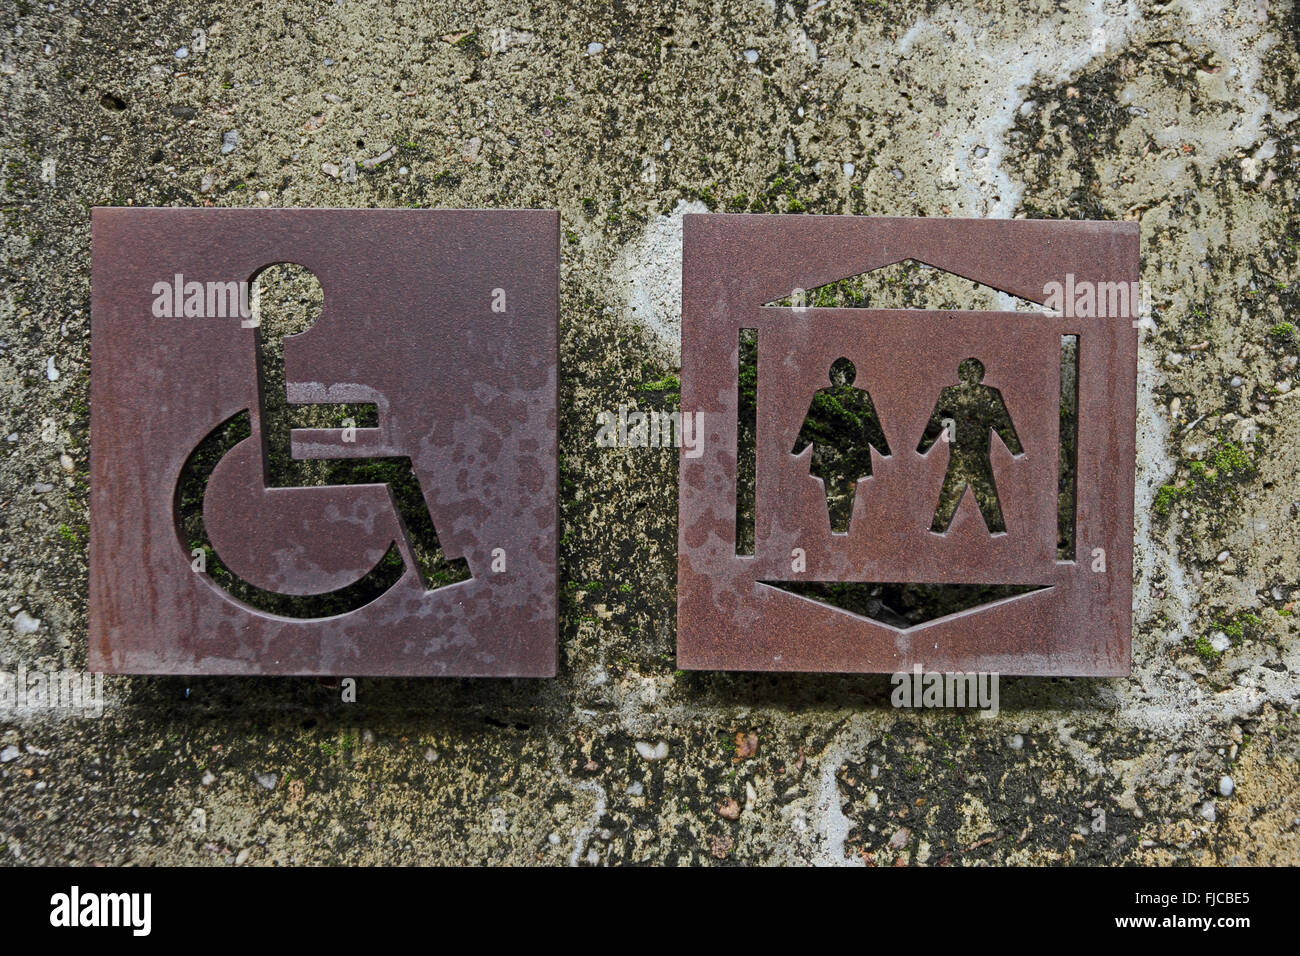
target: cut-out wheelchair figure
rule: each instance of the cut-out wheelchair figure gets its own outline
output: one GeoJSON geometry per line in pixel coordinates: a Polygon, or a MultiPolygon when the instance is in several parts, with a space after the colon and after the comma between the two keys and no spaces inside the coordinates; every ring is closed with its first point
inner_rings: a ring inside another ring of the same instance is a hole
{"type": "MultiPolygon", "coordinates": [[[[213,582],[258,609],[290,617],[323,617],[355,610],[392,588],[406,574],[417,574],[427,591],[471,577],[464,558],[434,562],[430,553],[439,547],[430,512],[408,459],[373,453],[357,434],[378,433],[378,428],[357,429],[355,419],[345,420],[345,428],[314,430],[319,443],[333,446],[327,453],[312,456],[330,463],[313,476],[305,460],[292,456],[292,427],[285,414],[269,415],[265,395],[271,388],[285,394],[284,345],[305,330],[285,336],[255,313],[257,375],[261,384],[259,408],[236,417],[248,420],[249,437],[232,443],[225,422],[206,437],[196,454],[209,469],[197,469],[201,538],[233,581],[214,575],[213,582]],[[330,516],[341,511],[352,514],[357,533],[348,541],[324,530],[330,516]],[[283,573],[267,573],[266,564],[256,559],[269,551],[283,553],[283,573]],[[237,531],[251,512],[257,517],[257,546],[237,531]],[[229,520],[236,510],[243,513],[234,525],[229,520]]],[[[306,407],[353,414],[370,404],[363,399],[357,403],[315,402],[306,407]]]]}
{"type": "Polygon", "coordinates": [[[950,449],[947,470],[930,530],[939,534],[947,530],[966,489],[970,488],[990,533],[1003,533],[1006,529],[991,463],[992,434],[996,432],[1010,453],[1018,457],[1023,451],[1000,391],[993,387],[981,384],[985,370],[979,359],[971,357],[962,361],[958,367],[959,384],[945,387],[941,392],[917,451],[924,455],[940,440],[950,449]]]}
{"type": "Polygon", "coordinates": [[[871,476],[871,445],[883,456],[890,456],[890,450],[867,389],[854,385],[856,370],[849,358],[841,357],[832,364],[829,373],[830,385],[818,390],[814,396],[792,451],[796,456],[812,445],[810,473],[823,481],[832,533],[846,534],[850,526],[858,481],[871,476]]]}

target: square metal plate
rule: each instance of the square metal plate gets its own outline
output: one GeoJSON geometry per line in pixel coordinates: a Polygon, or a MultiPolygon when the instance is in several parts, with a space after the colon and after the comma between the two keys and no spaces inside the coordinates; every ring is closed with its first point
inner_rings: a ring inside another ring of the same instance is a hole
{"type": "Polygon", "coordinates": [[[91,435],[92,439],[89,667],[118,673],[469,676],[551,676],[555,673],[557,625],[557,509],[558,215],[555,211],[99,209],[93,210],[91,435]],[[299,264],[317,276],[325,299],[320,315],[307,332],[282,337],[285,388],[289,405],[363,403],[376,408],[377,425],[349,429],[301,428],[290,433],[292,459],[407,461],[445,559],[467,562],[468,579],[440,585],[419,571],[393,481],[268,488],[260,329],[224,293],[278,262],[299,264]],[[231,422],[246,422],[245,436],[224,450],[202,486],[202,523],[212,553],[241,583],[240,598],[213,573],[181,523],[181,477],[196,449],[231,422]],[[344,595],[387,560],[395,575],[357,606],[316,616],[258,609],[246,595],[344,595]]]}
{"type": "Polygon", "coordinates": [[[1139,281],[1139,237],[1136,223],[954,220],[820,216],[691,215],[683,221],[682,408],[701,414],[704,454],[680,457],[678,592],[678,664],[684,669],[824,672],[981,671],[1012,675],[1124,675],[1130,671],[1137,311],[1127,294],[1139,281]],[[1046,312],[798,307],[790,295],[911,259],[1034,303],[1050,302],[1050,282],[1077,289],[1124,291],[1124,314],[1097,305],[1046,312]],[[947,442],[920,450],[939,396],[970,357],[983,364],[982,386],[1001,397],[1022,447],[1015,455],[983,425],[982,449],[1005,514],[1005,530],[992,531],[968,489],[949,524],[938,532],[930,526],[953,453],[947,442]],[[810,402],[838,358],[852,360],[856,387],[868,392],[889,450],[871,449],[871,473],[857,481],[848,533],[833,533],[821,479],[810,473],[810,450],[794,451],[810,402]],[[901,627],[788,589],[810,582],[1037,587],[917,624],[901,627]],[[752,554],[739,552],[737,496],[741,330],[754,330],[757,362],[752,554]],[[1058,554],[1058,480],[1063,446],[1060,435],[1063,337],[1077,337],[1073,554],[1058,554]]]}

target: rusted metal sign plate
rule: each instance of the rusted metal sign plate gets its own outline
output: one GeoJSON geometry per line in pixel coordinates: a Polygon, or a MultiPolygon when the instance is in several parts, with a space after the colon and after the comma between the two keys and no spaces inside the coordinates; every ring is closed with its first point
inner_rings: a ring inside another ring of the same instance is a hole
{"type": "Polygon", "coordinates": [[[1132,223],[952,220],[848,217],[695,215],[684,219],[682,407],[700,413],[705,452],[680,458],[678,661],[682,668],[843,672],[954,671],[1049,675],[1121,675],[1129,672],[1137,334],[1138,228],[1132,223]],[[792,290],[812,289],[911,259],[1049,308],[1050,312],[799,307],[792,290]],[[833,519],[828,493],[836,478],[817,460],[817,429],[805,430],[814,395],[846,386],[872,413],[862,417],[870,458],[859,458],[846,530],[833,519]],[[970,606],[914,624],[827,600],[803,587],[814,581],[850,585],[965,587],[970,606]],[[756,365],[752,517],[744,519],[737,508],[743,335],[752,336],[756,365]],[[956,474],[984,476],[955,486],[961,496],[943,519],[936,511],[956,474]],[[1068,435],[1063,434],[1063,383],[1078,381],[1068,435]],[[838,384],[827,373],[846,358],[856,377],[838,384]],[[752,520],[752,552],[738,544],[739,521],[752,520]],[[1074,502],[1062,504],[1063,474],[1074,502]],[[964,407],[961,395],[971,393],[982,401],[964,407]],[[1072,371],[1062,357],[1073,342],[1072,371]],[[1009,584],[1025,592],[999,598],[1009,584]]]}
{"type": "Polygon", "coordinates": [[[91,580],[89,667],[110,672],[204,674],[551,676],[556,668],[557,506],[558,214],[552,211],[353,210],[208,210],[99,208],[93,211],[91,580]],[[283,376],[275,381],[291,409],[322,405],[368,406],[376,418],[357,427],[293,429],[285,458],[336,465],[342,483],[276,485],[268,477],[267,375],[261,349],[283,343],[283,376]],[[318,278],[325,303],[310,330],[264,341],[238,286],[277,262],[302,265],[318,278]],[[415,531],[428,524],[443,565],[421,568],[415,531]],[[232,435],[228,445],[203,453],[214,435],[232,435]]]}

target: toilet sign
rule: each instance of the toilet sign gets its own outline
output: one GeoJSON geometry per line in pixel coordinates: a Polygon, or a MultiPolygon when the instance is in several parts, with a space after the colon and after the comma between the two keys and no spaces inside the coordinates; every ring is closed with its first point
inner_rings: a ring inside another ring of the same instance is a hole
{"type": "Polygon", "coordinates": [[[899,672],[913,670],[1049,675],[1123,675],[1129,672],[1139,258],[1136,223],[955,220],[808,216],[692,215],[683,220],[682,400],[703,422],[704,455],[679,460],[678,663],[682,668],[775,671],[899,672]],[[1008,305],[999,310],[820,307],[804,292],[908,260],[999,290],[1008,305]]]}
{"type": "Polygon", "coordinates": [[[467,676],[552,676],[556,665],[558,253],[558,214],[550,211],[97,209],[93,213],[91,504],[89,668],[116,673],[467,676]],[[308,330],[288,336],[267,333],[255,287],[259,272],[282,262],[307,269],[319,281],[324,303],[308,330]],[[273,408],[337,410],[335,427],[278,427],[273,408]],[[269,464],[276,454],[302,474],[275,475],[269,464]]]}

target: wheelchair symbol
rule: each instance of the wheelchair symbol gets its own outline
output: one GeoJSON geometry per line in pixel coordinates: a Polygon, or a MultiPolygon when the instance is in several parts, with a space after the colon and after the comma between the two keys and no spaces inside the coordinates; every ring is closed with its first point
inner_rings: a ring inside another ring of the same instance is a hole
{"type": "Polygon", "coordinates": [[[211,430],[192,453],[177,488],[177,512],[198,571],[225,594],[256,609],[286,617],[317,618],[345,614],[378,599],[408,577],[429,591],[470,578],[464,558],[436,560],[438,543],[431,512],[409,457],[393,453],[384,437],[387,402],[376,390],[352,383],[329,388],[319,400],[293,402],[288,408],[314,407],[317,419],[334,418],[343,428],[294,428],[268,407],[267,396],[276,392],[291,400],[285,381],[283,356],[286,345],[308,329],[283,336],[264,325],[255,294],[252,320],[243,324],[252,330],[259,401],[211,430]],[[357,427],[357,418],[374,409],[376,427],[357,427]]]}

